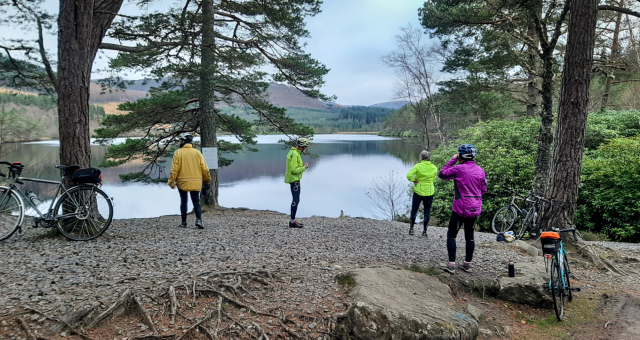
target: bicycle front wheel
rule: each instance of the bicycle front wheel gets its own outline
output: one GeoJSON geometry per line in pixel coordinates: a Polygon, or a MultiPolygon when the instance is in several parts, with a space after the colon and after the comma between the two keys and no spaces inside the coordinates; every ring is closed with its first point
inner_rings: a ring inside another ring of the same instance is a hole
{"type": "Polygon", "coordinates": [[[72,188],[60,197],[54,209],[54,218],[57,222],[57,227],[62,234],[70,240],[83,241],[94,239],[104,233],[111,223],[113,215],[113,206],[110,198],[101,190],[94,186],[78,186],[72,188]]]}
{"type": "Polygon", "coordinates": [[[565,293],[568,302],[571,302],[573,297],[572,296],[569,274],[570,274],[570,270],[568,260],[566,254],[567,253],[563,253],[564,260],[563,263],[564,268],[565,288],[565,293]]]}
{"type": "Polygon", "coordinates": [[[504,206],[498,210],[494,217],[492,221],[492,228],[494,233],[498,234],[503,233],[508,231],[512,228],[515,223],[517,217],[517,213],[514,207],[510,206],[504,206]]]}
{"type": "Polygon", "coordinates": [[[558,321],[562,321],[563,317],[564,309],[564,286],[562,281],[561,270],[560,266],[555,257],[554,257],[552,261],[551,268],[551,284],[552,296],[554,304],[554,308],[558,321]]]}
{"type": "Polygon", "coordinates": [[[7,239],[13,235],[19,228],[24,218],[24,206],[21,200],[15,192],[6,187],[0,187],[0,241],[7,239]]]}

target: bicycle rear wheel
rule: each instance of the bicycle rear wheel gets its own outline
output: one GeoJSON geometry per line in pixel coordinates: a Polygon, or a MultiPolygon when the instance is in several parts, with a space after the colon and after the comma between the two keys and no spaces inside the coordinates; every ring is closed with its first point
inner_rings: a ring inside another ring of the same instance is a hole
{"type": "Polygon", "coordinates": [[[70,240],[83,241],[94,239],[104,233],[111,223],[113,215],[113,206],[110,198],[101,190],[94,186],[78,186],[72,188],[60,197],[54,209],[54,218],[57,222],[57,227],[62,234],[70,240]]]}
{"type": "Polygon", "coordinates": [[[19,198],[17,194],[6,187],[0,187],[0,241],[7,239],[13,235],[19,228],[24,218],[24,206],[21,199],[19,198]]]}
{"type": "Polygon", "coordinates": [[[562,282],[562,278],[561,273],[560,266],[555,256],[552,261],[551,268],[551,284],[552,296],[554,304],[554,308],[558,321],[562,321],[563,317],[564,309],[564,301],[565,297],[564,292],[564,286],[562,282]]]}
{"type": "Polygon", "coordinates": [[[517,217],[517,213],[514,207],[510,206],[505,206],[500,208],[494,216],[492,222],[492,228],[494,233],[498,234],[503,233],[508,231],[512,228],[515,223],[517,217]]]}

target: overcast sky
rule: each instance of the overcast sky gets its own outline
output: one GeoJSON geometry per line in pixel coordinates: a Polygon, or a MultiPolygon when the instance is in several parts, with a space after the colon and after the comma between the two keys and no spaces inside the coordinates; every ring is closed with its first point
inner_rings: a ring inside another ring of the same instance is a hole
{"type": "MultiPolygon", "coordinates": [[[[393,100],[394,72],[381,63],[381,57],[395,49],[395,37],[399,32],[399,28],[409,24],[420,28],[418,10],[425,0],[324,0],[321,14],[309,19],[307,27],[311,34],[311,38],[307,40],[307,50],[315,58],[331,69],[322,92],[328,95],[337,95],[337,103],[348,105],[369,105],[393,100]]],[[[51,13],[57,13],[59,1],[46,0],[45,7],[51,13]]],[[[47,38],[47,47],[50,53],[55,55],[56,36],[47,38]]],[[[93,71],[106,67],[106,57],[99,55],[93,71]]],[[[124,14],[139,12],[134,5],[126,4],[120,12],[124,14]]],[[[134,74],[129,74],[128,79],[140,79],[134,74]]],[[[174,1],[163,1],[162,8],[174,1]]],[[[101,78],[101,74],[94,74],[93,78],[101,78]]]]}

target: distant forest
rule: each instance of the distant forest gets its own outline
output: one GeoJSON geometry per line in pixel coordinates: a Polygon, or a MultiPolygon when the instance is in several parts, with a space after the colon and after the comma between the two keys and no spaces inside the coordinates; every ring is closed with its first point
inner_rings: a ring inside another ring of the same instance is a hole
{"type": "MultiPolygon", "coordinates": [[[[377,132],[382,130],[385,119],[395,111],[394,109],[359,106],[354,107],[336,108],[335,107],[329,110],[322,110],[295,108],[287,108],[286,114],[297,122],[312,127],[315,133],[358,132],[377,132]]],[[[246,120],[253,121],[258,117],[254,114],[250,113],[250,108],[237,106],[239,107],[222,107],[222,111],[229,114],[234,114],[246,120]]]]}
{"type": "MultiPolygon", "coordinates": [[[[56,98],[55,97],[40,95],[42,96],[10,93],[0,93],[0,102],[7,103],[12,103],[18,106],[33,106],[38,108],[43,111],[56,110],[57,108],[56,98]]],[[[90,112],[90,119],[99,121],[106,116],[103,106],[94,105],[90,105],[89,114],[90,112]]]]}

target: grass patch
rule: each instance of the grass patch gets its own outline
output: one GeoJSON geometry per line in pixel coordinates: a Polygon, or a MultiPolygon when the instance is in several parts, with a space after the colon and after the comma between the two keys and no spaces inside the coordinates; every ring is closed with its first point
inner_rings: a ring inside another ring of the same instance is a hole
{"type": "Polygon", "coordinates": [[[356,282],[355,279],[352,274],[348,273],[342,273],[344,274],[339,274],[335,277],[335,281],[340,285],[345,288],[352,287],[354,286],[356,282]]]}
{"type": "Polygon", "coordinates": [[[588,241],[607,241],[609,240],[606,234],[589,232],[590,231],[581,231],[580,234],[583,240],[588,241]]]}
{"type": "Polygon", "coordinates": [[[424,273],[432,276],[436,276],[440,274],[441,274],[441,270],[434,266],[432,266],[424,267],[414,263],[415,264],[413,264],[409,266],[405,266],[405,269],[416,272],[420,273],[424,273]]]}

